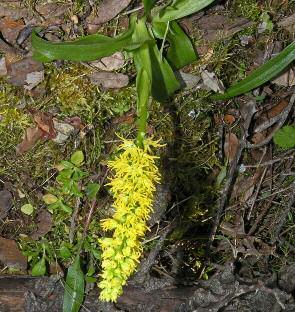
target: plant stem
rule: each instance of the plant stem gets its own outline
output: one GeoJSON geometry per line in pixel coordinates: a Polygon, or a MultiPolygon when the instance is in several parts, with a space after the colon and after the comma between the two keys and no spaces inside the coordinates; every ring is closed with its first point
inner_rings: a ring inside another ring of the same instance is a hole
{"type": "Polygon", "coordinates": [[[142,148],[143,147],[143,143],[145,136],[147,128],[148,110],[148,100],[146,103],[142,103],[138,109],[138,117],[139,115],[138,124],[138,132],[136,142],[137,145],[142,148]]]}

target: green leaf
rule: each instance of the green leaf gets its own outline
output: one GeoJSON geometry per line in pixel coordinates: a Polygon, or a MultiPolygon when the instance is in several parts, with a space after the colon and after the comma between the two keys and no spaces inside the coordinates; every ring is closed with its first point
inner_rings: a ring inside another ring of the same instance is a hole
{"type": "MultiPolygon", "coordinates": [[[[171,66],[175,69],[179,69],[195,61],[197,58],[194,48],[189,38],[178,24],[177,22],[170,22],[169,25],[169,30],[166,38],[170,45],[168,49],[166,57],[171,66]]],[[[153,31],[156,37],[160,39],[164,39],[165,34],[167,26],[167,23],[154,22],[153,25],[153,31]]]]}
{"type": "Polygon", "coordinates": [[[83,301],[85,284],[84,283],[84,275],[80,267],[80,258],[77,256],[73,264],[69,267],[66,279],[65,290],[64,294],[63,307],[63,312],[78,312],[81,306],[83,301]]]}
{"type": "Polygon", "coordinates": [[[143,0],[145,14],[150,14],[151,10],[153,7],[156,0],[143,0]]]}
{"type": "Polygon", "coordinates": [[[76,151],[71,157],[71,163],[77,166],[79,166],[83,163],[84,159],[84,155],[82,151],[76,151]]]}
{"type": "Polygon", "coordinates": [[[68,214],[72,213],[72,208],[61,202],[60,201],[59,206],[60,208],[67,213],[70,213],[68,214]]]}
{"type": "Polygon", "coordinates": [[[48,193],[50,194],[45,194],[42,198],[44,202],[48,205],[56,203],[58,200],[58,199],[55,195],[48,193]]]}
{"type": "Polygon", "coordinates": [[[274,136],[274,141],[277,146],[284,148],[291,148],[295,147],[295,126],[285,126],[277,131],[274,136]]]}
{"type": "Polygon", "coordinates": [[[63,244],[60,249],[59,252],[60,252],[60,256],[65,259],[69,259],[72,255],[72,253],[69,249],[68,247],[63,244]]]}
{"type": "Polygon", "coordinates": [[[59,171],[66,169],[72,169],[74,167],[72,163],[71,162],[62,160],[60,164],[59,171]]]}
{"type": "Polygon", "coordinates": [[[138,74],[143,68],[149,77],[149,78],[152,83],[152,94],[154,98],[160,102],[162,102],[169,98],[176,90],[180,88],[179,83],[176,78],[171,67],[165,58],[161,58],[160,52],[153,37],[151,35],[146,26],[145,19],[141,19],[137,21],[133,37],[133,40],[137,41],[139,37],[140,38],[145,38],[146,43],[142,45],[138,50],[133,51],[133,56],[136,67],[138,74]]]}
{"type": "Polygon", "coordinates": [[[188,15],[190,15],[201,10],[215,1],[213,0],[174,0],[171,5],[169,5],[162,9],[154,18],[155,21],[164,22],[166,22],[174,20],[179,19],[188,15]]]}
{"type": "Polygon", "coordinates": [[[32,276],[44,276],[46,272],[46,266],[45,257],[43,256],[40,261],[37,262],[32,269],[32,276]]]}
{"type": "Polygon", "coordinates": [[[32,36],[33,58],[38,61],[43,62],[48,62],[56,60],[86,61],[92,61],[112,54],[118,51],[127,50],[132,50],[138,48],[142,43],[142,39],[137,42],[132,41],[133,25],[135,23],[130,23],[129,29],[124,33],[114,38],[113,38],[98,34],[89,35],[70,42],[62,42],[60,43],[47,41],[39,37],[35,31],[33,31],[32,36]]]}
{"type": "Polygon", "coordinates": [[[280,53],[276,56],[255,70],[247,77],[231,87],[223,94],[220,94],[212,96],[212,99],[217,100],[223,100],[227,99],[249,92],[249,91],[258,87],[277,76],[281,72],[295,60],[295,41],[288,46],[280,53]]]}
{"type": "Polygon", "coordinates": [[[89,183],[86,187],[85,191],[88,198],[92,200],[95,199],[100,188],[100,184],[96,183],[89,183]]]}
{"type": "Polygon", "coordinates": [[[34,207],[30,204],[25,204],[21,206],[21,210],[24,214],[28,215],[32,215],[32,214],[34,211],[34,207]]]}

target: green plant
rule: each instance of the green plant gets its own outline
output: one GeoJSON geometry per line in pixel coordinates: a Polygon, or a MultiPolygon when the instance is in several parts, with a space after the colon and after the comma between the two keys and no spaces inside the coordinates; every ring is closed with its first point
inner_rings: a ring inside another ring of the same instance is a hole
{"type": "MultiPolygon", "coordinates": [[[[198,11],[210,4],[215,0],[176,0],[164,7],[154,7],[155,1],[143,0],[145,15],[140,18],[135,15],[131,16],[129,29],[124,33],[114,38],[109,37],[98,34],[84,37],[72,42],[58,43],[48,42],[42,39],[34,32],[32,36],[32,43],[34,50],[34,58],[43,62],[47,62],[59,59],[77,61],[89,61],[110,55],[117,51],[126,50],[133,58],[137,72],[136,83],[137,96],[138,132],[136,142],[125,141],[121,147],[122,153],[109,166],[116,171],[116,175],[110,184],[114,193],[116,212],[113,219],[107,219],[102,223],[105,230],[114,231],[113,238],[107,238],[100,241],[103,250],[102,275],[103,279],[99,284],[102,289],[101,299],[114,302],[122,292],[122,287],[126,282],[127,278],[133,273],[141,253],[140,239],[144,236],[147,227],[145,223],[149,216],[155,188],[155,184],[159,179],[158,170],[154,163],[154,158],[151,154],[151,147],[157,147],[158,143],[146,138],[148,111],[148,102],[150,95],[162,103],[181,87],[172,70],[180,68],[192,62],[197,58],[192,43],[175,20],[198,11]],[[123,186],[131,188],[121,196],[119,185],[123,186]],[[130,232],[130,225],[132,220],[138,224],[134,231],[130,232]],[[169,42],[169,48],[165,48],[165,42],[169,42]],[[146,164],[142,163],[143,159],[147,160],[146,164]],[[158,45],[158,39],[160,43],[160,49],[158,45]]],[[[79,191],[75,183],[69,182],[73,176],[72,168],[66,162],[63,174],[59,174],[58,181],[64,184],[63,191],[69,191],[78,197],[79,191]]],[[[50,208],[63,207],[64,203],[57,195],[50,208]]]]}
{"type": "Polygon", "coordinates": [[[274,141],[277,146],[284,148],[294,148],[295,146],[295,126],[285,126],[277,131],[274,136],[274,141]]]}
{"type": "Polygon", "coordinates": [[[32,271],[32,276],[41,276],[46,274],[48,265],[58,262],[68,266],[68,271],[65,284],[64,311],[78,311],[82,303],[84,294],[84,281],[93,282],[97,280],[94,276],[98,268],[94,265],[100,258],[101,253],[97,241],[97,233],[98,229],[95,220],[89,224],[83,224],[76,219],[82,202],[86,208],[89,202],[93,207],[100,185],[89,180],[88,173],[83,170],[84,162],[84,155],[82,151],[76,151],[68,161],[62,161],[57,166],[58,173],[54,186],[48,189],[48,193],[43,196],[43,201],[46,203],[48,211],[52,214],[53,223],[50,232],[40,239],[35,241],[24,236],[20,244],[23,252],[28,258],[32,271]],[[81,270],[80,262],[81,262],[80,256],[82,250],[87,256],[86,270],[85,273],[81,270]],[[77,223],[73,227],[73,219],[77,223]]]}

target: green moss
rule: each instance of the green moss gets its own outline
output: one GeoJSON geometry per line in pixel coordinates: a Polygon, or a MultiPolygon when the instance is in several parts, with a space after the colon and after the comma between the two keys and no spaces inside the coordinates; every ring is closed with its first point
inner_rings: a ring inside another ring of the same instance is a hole
{"type": "Polygon", "coordinates": [[[234,0],[233,7],[232,5],[232,10],[233,14],[247,18],[250,20],[254,21],[258,21],[261,13],[261,11],[259,7],[258,2],[257,0],[234,0]]]}

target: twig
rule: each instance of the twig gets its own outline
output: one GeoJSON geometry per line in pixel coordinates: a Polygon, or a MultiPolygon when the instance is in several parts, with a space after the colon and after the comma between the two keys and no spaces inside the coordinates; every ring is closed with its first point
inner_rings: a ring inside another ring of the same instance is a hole
{"type": "Polygon", "coordinates": [[[91,202],[89,211],[87,217],[84,227],[83,235],[82,238],[82,242],[85,239],[87,232],[90,222],[92,216],[94,211],[95,206],[96,208],[96,204],[97,202],[95,198],[92,202],[91,202]]]}
{"type": "Polygon", "coordinates": [[[69,233],[69,240],[71,244],[73,243],[75,227],[76,225],[76,220],[78,213],[81,202],[80,198],[77,198],[76,201],[75,206],[71,219],[71,221],[69,233]]]}
{"type": "MultiPolygon", "coordinates": [[[[266,161],[266,162],[254,165],[243,165],[244,168],[254,168],[266,166],[272,165],[276,163],[284,160],[292,159],[295,157],[293,156],[287,156],[289,157],[285,157],[273,159],[269,161],[266,161]]],[[[293,152],[295,151],[293,150],[292,150],[293,152]]]]}
{"type": "Polygon", "coordinates": [[[206,250],[206,259],[208,260],[209,258],[211,245],[215,237],[216,232],[220,222],[220,219],[224,210],[230,193],[231,187],[234,181],[237,168],[241,158],[243,151],[247,144],[247,140],[249,128],[253,117],[256,112],[255,103],[249,101],[244,107],[245,114],[244,117],[244,122],[242,128],[242,136],[238,146],[237,151],[233,160],[231,163],[227,179],[223,188],[221,197],[220,197],[217,211],[214,219],[212,228],[209,237],[206,250]]]}
{"type": "Polygon", "coordinates": [[[289,200],[288,205],[287,205],[285,210],[282,213],[281,217],[275,230],[274,239],[272,240],[276,241],[278,240],[280,231],[281,231],[291,210],[295,201],[295,182],[293,182],[292,185],[292,191],[289,200]]]}
{"type": "Polygon", "coordinates": [[[266,173],[268,169],[267,167],[265,168],[264,169],[264,170],[262,174],[256,190],[255,193],[252,203],[247,216],[247,220],[250,220],[252,211],[254,207],[255,203],[261,188],[262,183],[264,179],[266,173]]]}
{"type": "Polygon", "coordinates": [[[279,114],[280,118],[276,126],[273,130],[271,134],[265,139],[261,142],[257,144],[252,144],[249,142],[247,142],[246,148],[252,149],[261,147],[269,143],[273,137],[276,131],[280,129],[285,122],[292,108],[295,101],[295,93],[294,93],[291,98],[288,105],[280,115],[279,114]]]}
{"type": "Polygon", "coordinates": [[[143,283],[148,273],[155,262],[156,259],[159,253],[163,246],[167,236],[176,225],[175,221],[174,223],[172,223],[166,227],[161,235],[159,240],[153,250],[149,253],[148,257],[144,260],[142,262],[138,271],[135,275],[132,280],[135,283],[143,283]]]}

